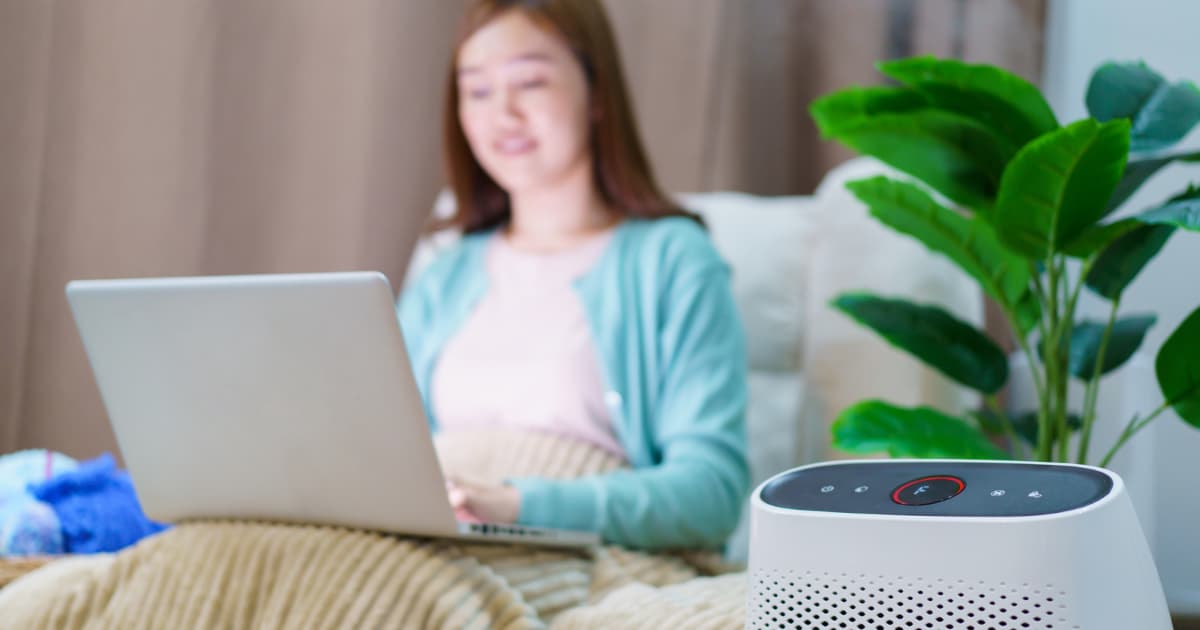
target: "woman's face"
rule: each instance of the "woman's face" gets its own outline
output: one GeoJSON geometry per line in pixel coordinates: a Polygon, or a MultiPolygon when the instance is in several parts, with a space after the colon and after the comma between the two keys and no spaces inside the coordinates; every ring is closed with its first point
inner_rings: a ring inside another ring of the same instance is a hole
{"type": "Polygon", "coordinates": [[[510,194],[555,184],[583,170],[590,173],[589,136],[589,91],[583,69],[569,48],[561,39],[540,27],[520,11],[513,10],[500,15],[474,33],[460,48],[457,60],[460,122],[473,154],[490,176],[510,194]]]}

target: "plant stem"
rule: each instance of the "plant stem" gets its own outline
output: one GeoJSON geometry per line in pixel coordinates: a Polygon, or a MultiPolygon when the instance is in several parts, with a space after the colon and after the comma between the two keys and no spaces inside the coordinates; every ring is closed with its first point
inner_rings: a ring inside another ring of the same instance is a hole
{"type": "Polygon", "coordinates": [[[1091,377],[1086,386],[1081,432],[1081,437],[1076,460],[1078,464],[1086,464],[1090,443],[1090,439],[1095,418],[1100,378],[1104,359],[1118,310],[1121,295],[1117,295],[1112,301],[1108,321],[1101,340],[1091,377]]]}
{"type": "Polygon", "coordinates": [[[1066,267],[1066,257],[1062,256],[1059,260],[1060,290],[1061,290],[1060,301],[1060,305],[1068,304],[1071,293],[1070,284],[1067,280],[1066,267]]]}
{"type": "Polygon", "coordinates": [[[1106,467],[1118,451],[1130,438],[1156,418],[1170,406],[1170,401],[1164,401],[1164,403],[1145,419],[1139,421],[1136,415],[1128,422],[1117,441],[1106,454],[1099,464],[1102,467],[1106,467]]]}
{"type": "MultiPolygon", "coordinates": [[[[1055,346],[1057,353],[1055,359],[1058,363],[1060,380],[1059,385],[1061,412],[1058,418],[1059,425],[1058,432],[1059,445],[1058,460],[1065,462],[1069,460],[1069,438],[1070,432],[1068,424],[1069,406],[1068,388],[1071,376],[1069,367],[1070,357],[1071,336],[1074,326],[1077,301],[1086,279],[1099,256],[1092,256],[1083,263],[1076,283],[1073,289],[1069,289],[1069,284],[1066,273],[1066,257],[1061,258],[1059,269],[1066,299],[1066,303],[1057,334],[1057,342],[1055,346]]],[[[1106,330],[1105,342],[1108,340],[1106,330]]]]}
{"type": "MultiPolygon", "coordinates": [[[[1040,453],[1040,437],[1043,433],[1040,420],[1048,415],[1048,395],[1044,370],[1044,366],[1040,369],[1038,360],[1029,343],[1027,334],[1021,332],[1021,327],[1017,325],[1017,319],[1015,313],[1006,310],[1013,329],[1016,341],[1025,357],[1029,367],[1030,377],[1033,383],[1038,400],[1039,417],[1039,446],[1034,448],[1040,453]]],[[[1035,292],[1042,307],[1037,323],[1041,337],[1045,340],[1047,327],[1046,320],[1047,316],[1047,310],[1044,306],[1047,302],[1047,294],[1035,264],[1030,261],[1029,266],[1035,292]]]]}
{"type": "Polygon", "coordinates": [[[1001,406],[997,397],[995,394],[985,394],[984,399],[985,405],[998,419],[1002,426],[1009,446],[1008,450],[1011,455],[1016,456],[1016,452],[1019,446],[1019,442],[1010,418],[1001,406]]]}
{"type": "Polygon", "coordinates": [[[1077,297],[1079,291],[1071,292],[1066,272],[1066,256],[1061,256],[1058,262],[1059,280],[1062,288],[1061,303],[1062,312],[1055,330],[1054,357],[1058,379],[1056,383],[1056,398],[1058,406],[1056,438],[1057,452],[1056,461],[1069,462],[1068,389],[1071,375],[1069,369],[1070,334],[1073,323],[1073,315],[1074,305],[1069,296],[1073,295],[1077,297]]]}
{"type": "Polygon", "coordinates": [[[1037,358],[1027,340],[1024,336],[1018,335],[1017,342],[1026,358],[1027,362],[1029,363],[1031,376],[1039,402],[1039,409],[1044,416],[1047,403],[1047,394],[1045,390],[1044,379],[1044,374],[1038,368],[1037,358]]]}
{"type": "MultiPolygon", "coordinates": [[[[1042,305],[1049,304],[1048,296],[1041,280],[1040,275],[1035,265],[1031,262],[1029,265],[1031,274],[1036,292],[1042,305]]],[[[1038,324],[1039,333],[1043,339],[1048,336],[1047,321],[1048,315],[1044,307],[1037,322],[1038,324]]]]}
{"type": "Polygon", "coordinates": [[[1057,410],[1057,384],[1059,380],[1057,354],[1057,334],[1059,318],[1058,307],[1058,269],[1051,252],[1047,257],[1046,266],[1049,278],[1049,286],[1046,294],[1049,320],[1046,333],[1041,339],[1043,364],[1045,368],[1047,401],[1039,417],[1037,459],[1050,462],[1054,454],[1055,439],[1053,434],[1057,410]]]}
{"type": "Polygon", "coordinates": [[[1066,320],[1073,326],[1077,301],[1082,288],[1085,284],[1085,280],[1099,256],[1093,256],[1082,264],[1077,284],[1072,291],[1068,302],[1066,320]]]}
{"type": "MultiPolygon", "coordinates": [[[[1035,356],[1029,344],[1026,333],[1021,332],[1021,328],[1018,323],[1018,318],[1014,312],[1005,307],[1004,312],[1007,317],[1016,342],[1028,362],[1030,377],[1034,385],[1040,408],[1044,407],[1046,399],[1043,387],[1043,376],[1035,356]]],[[[985,395],[985,403],[994,403],[998,406],[998,402],[992,394],[989,402],[988,395],[985,395]]]]}

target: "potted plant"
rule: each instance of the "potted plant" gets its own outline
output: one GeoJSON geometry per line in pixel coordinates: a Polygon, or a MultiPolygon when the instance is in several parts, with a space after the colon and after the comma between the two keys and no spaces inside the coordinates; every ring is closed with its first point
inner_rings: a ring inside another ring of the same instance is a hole
{"type": "Polygon", "coordinates": [[[981,393],[986,406],[955,417],[930,408],[906,408],[873,399],[843,409],[833,424],[834,447],[851,452],[883,452],[902,457],[1025,458],[1107,465],[1118,449],[1168,408],[1200,429],[1200,307],[1193,311],[1161,346],[1154,366],[1164,402],[1129,419],[1114,444],[1091,444],[1100,380],[1133,356],[1156,317],[1149,315],[1118,316],[1123,292],[1177,230],[1200,231],[1200,186],[1191,186],[1154,207],[1118,221],[1109,218],[1154,172],[1174,161],[1200,162],[1200,152],[1165,152],[1200,121],[1200,91],[1191,82],[1171,83],[1141,63],[1108,63],[1095,70],[1086,95],[1089,117],[1061,126],[1037,87],[999,68],[919,56],[881,63],[877,68],[899,85],[847,88],[815,100],[810,110],[823,136],[878,159],[913,178],[871,177],[846,184],[876,219],[953,261],[998,305],[1030,367],[1037,397],[1037,411],[1012,415],[1001,408],[997,395],[1009,380],[1009,358],[989,336],[938,307],[864,293],[839,294],[832,305],[952,379],[981,393]],[[1077,300],[1084,287],[1112,303],[1107,322],[1077,318],[1077,300]],[[1072,377],[1086,383],[1081,413],[1068,409],[1067,386],[1072,377]]]}

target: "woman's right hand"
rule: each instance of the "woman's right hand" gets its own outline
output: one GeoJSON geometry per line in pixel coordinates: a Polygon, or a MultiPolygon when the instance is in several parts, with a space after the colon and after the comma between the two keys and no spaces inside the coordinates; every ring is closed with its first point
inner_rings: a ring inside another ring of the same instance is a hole
{"type": "Polygon", "coordinates": [[[450,502],[459,520],[469,522],[514,523],[519,515],[520,495],[516,488],[505,484],[500,485],[472,482],[452,477],[447,480],[447,491],[450,502]]]}

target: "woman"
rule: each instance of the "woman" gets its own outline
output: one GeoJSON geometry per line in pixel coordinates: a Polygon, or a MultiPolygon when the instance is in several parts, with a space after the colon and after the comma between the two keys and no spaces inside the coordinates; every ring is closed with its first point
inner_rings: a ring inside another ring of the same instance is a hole
{"type": "Polygon", "coordinates": [[[597,531],[608,541],[636,548],[718,548],[736,525],[749,481],[745,452],[745,345],[729,287],[729,271],[711,245],[698,219],[674,205],[656,186],[640,144],[607,19],[596,0],[480,0],[465,15],[448,81],[444,127],[446,170],[458,205],[450,221],[465,237],[421,274],[401,301],[400,318],[433,430],[448,432],[494,425],[549,432],[590,443],[624,458],[633,468],[569,481],[517,477],[497,486],[453,481],[450,498],[457,508],[485,521],[597,531]]]}

